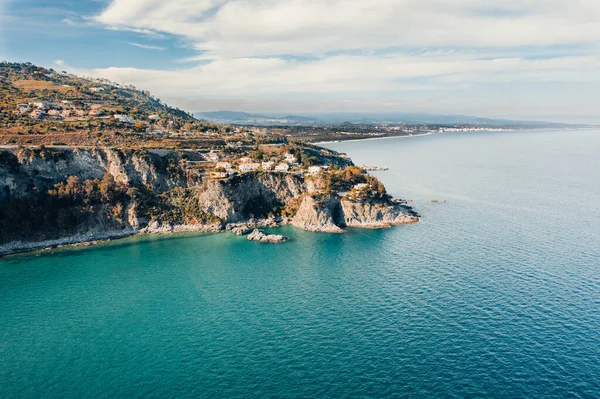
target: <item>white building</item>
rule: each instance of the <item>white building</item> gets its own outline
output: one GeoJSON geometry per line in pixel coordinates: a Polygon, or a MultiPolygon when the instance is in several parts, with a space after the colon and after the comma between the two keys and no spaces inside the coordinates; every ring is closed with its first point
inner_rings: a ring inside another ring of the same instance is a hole
{"type": "Polygon", "coordinates": [[[243,143],[239,141],[237,142],[228,142],[227,145],[228,147],[233,148],[239,148],[243,146],[243,143]]]}
{"type": "Polygon", "coordinates": [[[285,163],[280,163],[275,167],[275,171],[280,172],[288,172],[290,167],[289,164],[285,163]]]}
{"type": "Polygon", "coordinates": [[[255,160],[249,157],[243,157],[239,159],[239,162],[243,164],[254,163],[255,163],[255,160]]]}
{"type": "Polygon", "coordinates": [[[370,187],[368,184],[365,183],[355,184],[354,189],[355,189],[359,191],[366,189],[370,187]]]}
{"type": "Polygon", "coordinates": [[[33,102],[32,104],[35,108],[40,109],[45,111],[45,110],[49,109],[49,104],[44,102],[33,102]]]}
{"type": "Polygon", "coordinates": [[[295,164],[297,161],[296,157],[292,154],[290,153],[286,153],[285,156],[285,162],[287,162],[291,164],[295,164]]]}
{"type": "Polygon", "coordinates": [[[318,166],[310,166],[308,169],[308,173],[312,175],[316,175],[320,173],[322,171],[322,167],[318,166]]]}
{"type": "Polygon", "coordinates": [[[243,163],[245,164],[240,164],[238,168],[239,168],[240,172],[249,172],[258,170],[260,168],[261,164],[257,163],[243,163]]]}
{"type": "Polygon", "coordinates": [[[227,176],[227,172],[216,172],[216,171],[212,173],[212,177],[215,178],[226,178],[227,176]]]}
{"type": "Polygon", "coordinates": [[[203,154],[206,159],[213,162],[218,162],[220,159],[219,155],[215,152],[213,151],[208,152],[210,153],[204,154],[203,154]]]}
{"type": "Polygon", "coordinates": [[[115,114],[114,117],[116,119],[123,123],[127,123],[131,124],[135,123],[135,120],[129,116],[127,115],[119,114],[115,114]]]}
{"type": "Polygon", "coordinates": [[[232,165],[228,162],[219,162],[216,164],[216,168],[231,169],[232,169],[232,165]]]}
{"type": "Polygon", "coordinates": [[[273,169],[274,163],[275,162],[268,161],[266,162],[262,162],[262,169],[266,171],[269,171],[273,169]]]}
{"type": "Polygon", "coordinates": [[[17,111],[22,114],[25,113],[29,112],[31,111],[31,107],[27,104],[19,104],[17,107],[17,111]]]}

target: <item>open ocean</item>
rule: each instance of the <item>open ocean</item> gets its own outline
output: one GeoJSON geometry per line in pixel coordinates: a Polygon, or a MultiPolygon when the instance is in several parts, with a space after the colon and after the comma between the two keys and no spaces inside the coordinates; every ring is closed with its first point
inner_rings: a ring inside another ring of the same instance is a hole
{"type": "Polygon", "coordinates": [[[376,173],[393,195],[411,200],[423,219],[419,224],[382,230],[351,230],[346,234],[318,234],[283,228],[292,241],[281,245],[261,244],[227,234],[132,238],[88,248],[74,248],[0,258],[0,398],[403,398],[600,398],[600,131],[543,131],[499,133],[469,132],[394,139],[326,144],[331,148],[348,153],[355,163],[388,166],[390,171],[376,173]]]}

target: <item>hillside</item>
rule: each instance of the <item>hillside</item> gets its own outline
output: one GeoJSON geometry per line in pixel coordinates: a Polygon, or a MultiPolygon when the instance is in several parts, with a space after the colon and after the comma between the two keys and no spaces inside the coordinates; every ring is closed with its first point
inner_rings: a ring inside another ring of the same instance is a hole
{"type": "Polygon", "coordinates": [[[0,63],[0,145],[60,145],[91,146],[174,147],[184,145],[194,147],[210,146],[222,142],[225,137],[247,133],[246,129],[229,127],[195,119],[192,115],[182,110],[168,106],[148,92],[102,79],[85,78],[25,63],[5,63],[0,63]]]}

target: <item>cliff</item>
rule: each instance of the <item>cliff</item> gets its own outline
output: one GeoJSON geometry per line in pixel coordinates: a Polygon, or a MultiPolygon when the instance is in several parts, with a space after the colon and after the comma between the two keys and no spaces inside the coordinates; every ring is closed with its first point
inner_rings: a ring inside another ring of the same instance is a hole
{"type": "Polygon", "coordinates": [[[346,227],[367,228],[385,228],[394,225],[418,223],[419,217],[412,209],[401,202],[388,200],[352,200],[341,198],[337,195],[329,195],[314,197],[304,195],[300,207],[292,221],[293,226],[306,230],[318,232],[343,232],[346,227]]]}
{"type": "Polygon", "coordinates": [[[380,186],[370,194],[341,195],[335,184],[353,184],[354,180],[369,178],[351,171],[349,181],[343,180],[344,168],[317,176],[306,176],[296,173],[252,172],[221,179],[211,179],[203,172],[188,166],[186,154],[180,151],[165,151],[154,153],[143,150],[85,149],[22,149],[0,151],[0,254],[40,247],[143,233],[156,233],[178,231],[221,231],[230,223],[246,223],[269,219],[279,223],[291,222],[296,227],[310,231],[341,232],[348,227],[363,227],[376,228],[416,222],[418,217],[411,208],[380,193],[385,190],[380,186]]]}

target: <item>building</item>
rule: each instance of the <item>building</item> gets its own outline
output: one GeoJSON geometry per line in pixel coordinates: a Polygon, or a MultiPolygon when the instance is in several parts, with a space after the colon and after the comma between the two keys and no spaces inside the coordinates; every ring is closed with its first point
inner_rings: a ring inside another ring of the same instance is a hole
{"type": "Polygon", "coordinates": [[[249,157],[243,157],[239,159],[239,162],[243,164],[251,163],[255,163],[255,160],[249,157]]]}
{"type": "Polygon", "coordinates": [[[49,104],[44,102],[34,102],[32,103],[33,107],[42,110],[46,111],[45,110],[49,109],[49,104]]]}
{"type": "Polygon", "coordinates": [[[243,146],[243,143],[240,141],[236,141],[238,142],[228,142],[227,145],[228,147],[233,148],[239,148],[243,146]]]}
{"type": "Polygon", "coordinates": [[[123,123],[134,124],[135,122],[135,120],[129,116],[127,115],[119,114],[115,114],[114,117],[116,119],[123,123]]]}
{"type": "Polygon", "coordinates": [[[289,164],[285,163],[280,163],[275,167],[275,171],[280,172],[288,172],[290,167],[289,164]]]}
{"type": "Polygon", "coordinates": [[[51,109],[47,111],[47,115],[50,117],[60,117],[61,115],[61,111],[56,109],[51,109]]]}
{"type": "Polygon", "coordinates": [[[322,167],[318,166],[310,166],[308,169],[308,173],[312,175],[316,175],[320,173],[322,171],[322,167]]]}
{"type": "Polygon", "coordinates": [[[160,119],[160,116],[157,114],[152,114],[154,115],[150,115],[149,118],[151,120],[156,120],[160,119]]]}
{"type": "Polygon", "coordinates": [[[218,172],[216,171],[212,173],[212,177],[215,178],[226,178],[228,176],[227,172],[218,172]]]}
{"type": "Polygon", "coordinates": [[[94,117],[98,117],[103,116],[107,113],[104,110],[100,109],[93,109],[89,111],[88,115],[94,117]]]}
{"type": "Polygon", "coordinates": [[[366,189],[370,187],[368,184],[364,183],[359,183],[361,184],[356,184],[354,187],[355,190],[360,191],[366,189]]]}
{"type": "Polygon", "coordinates": [[[219,162],[216,164],[216,168],[231,169],[232,169],[232,165],[228,162],[219,162]]]}
{"type": "Polygon", "coordinates": [[[31,119],[35,119],[39,120],[43,119],[46,115],[46,112],[40,109],[34,109],[29,115],[31,119]]]}
{"type": "Polygon", "coordinates": [[[27,104],[18,104],[17,109],[18,112],[22,114],[26,113],[31,111],[31,107],[27,104]]]}
{"type": "Polygon", "coordinates": [[[244,173],[258,170],[260,168],[261,164],[257,163],[243,163],[245,164],[240,164],[238,168],[239,168],[240,172],[244,173]]]}
{"type": "Polygon", "coordinates": [[[292,154],[290,153],[286,153],[285,156],[285,162],[287,162],[291,164],[295,164],[297,161],[296,157],[292,154]]]}
{"type": "Polygon", "coordinates": [[[262,162],[262,169],[266,171],[269,171],[273,169],[274,163],[275,162],[268,161],[266,162],[262,162]]]}
{"type": "Polygon", "coordinates": [[[205,154],[203,154],[206,160],[207,159],[208,161],[217,162],[221,159],[220,158],[219,155],[213,150],[212,149],[209,153],[205,154]]]}

